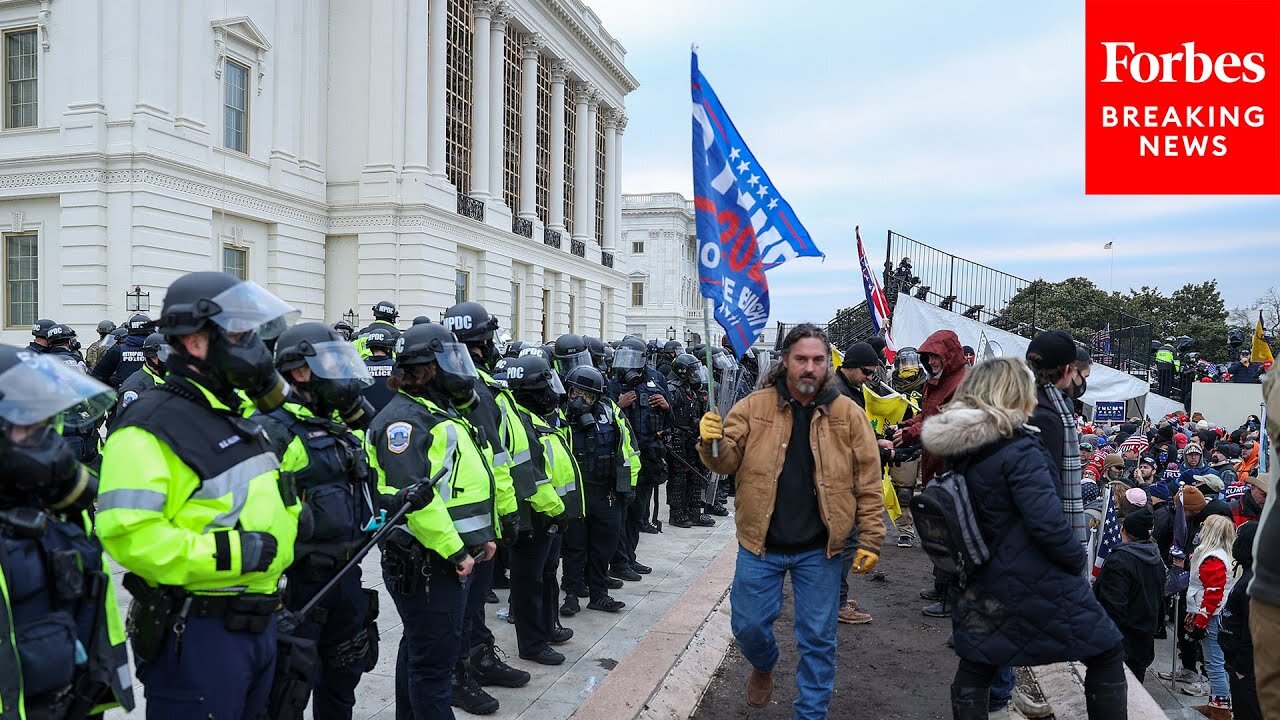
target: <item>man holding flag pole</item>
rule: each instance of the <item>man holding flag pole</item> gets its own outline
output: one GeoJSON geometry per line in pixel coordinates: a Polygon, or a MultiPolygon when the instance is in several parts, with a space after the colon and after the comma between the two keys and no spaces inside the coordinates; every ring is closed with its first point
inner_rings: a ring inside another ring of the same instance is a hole
{"type": "MultiPolygon", "coordinates": [[[[795,606],[794,625],[799,653],[794,718],[825,719],[835,678],[837,607],[844,544],[856,524],[859,540],[851,567],[855,573],[874,569],[885,534],[879,456],[873,429],[861,409],[833,386],[830,342],[819,328],[802,322],[782,340],[782,361],[772,369],[764,387],[737,403],[723,420],[716,410],[706,413],[699,424],[699,454],[706,467],[725,475],[736,474],[735,519],[739,549],[731,594],[733,634],[752,670],[746,686],[747,703],[760,708],[769,702],[779,652],[772,627],[780,612],[784,578],[790,573],[795,606]]],[[[693,167],[701,293],[714,303],[714,313],[737,357],[743,356],[762,333],[770,312],[765,271],[793,257],[822,255],[742,139],[699,69],[696,52],[692,57],[693,167]]]]}

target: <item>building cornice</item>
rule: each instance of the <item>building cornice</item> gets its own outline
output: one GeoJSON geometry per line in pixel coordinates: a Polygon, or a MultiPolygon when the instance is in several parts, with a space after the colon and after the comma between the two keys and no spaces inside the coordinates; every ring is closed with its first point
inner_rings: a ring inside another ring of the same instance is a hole
{"type": "Polygon", "coordinates": [[[617,48],[618,55],[625,56],[625,49],[603,27],[589,9],[578,0],[540,0],[542,5],[567,28],[589,54],[598,61],[611,78],[616,81],[623,91],[623,96],[639,88],[639,82],[614,55],[611,48],[617,48]],[[590,13],[599,26],[599,37],[582,23],[582,17],[590,13]],[[610,46],[606,48],[602,41],[610,46]]]}

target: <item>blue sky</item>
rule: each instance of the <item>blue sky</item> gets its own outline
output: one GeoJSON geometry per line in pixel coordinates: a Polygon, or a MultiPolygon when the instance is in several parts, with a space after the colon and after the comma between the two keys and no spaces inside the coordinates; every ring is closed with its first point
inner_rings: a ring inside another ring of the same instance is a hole
{"type": "Polygon", "coordinates": [[[1246,306],[1271,285],[1280,285],[1280,199],[1242,196],[1084,196],[1083,3],[949,2],[922,0],[907,3],[740,0],[587,0],[606,26],[627,48],[627,66],[642,84],[627,100],[623,192],[681,191],[691,198],[689,45],[698,42],[700,66],[757,158],[828,258],[794,260],[769,273],[773,320],[828,320],[835,310],[862,301],[853,231],[859,224],[873,265],[883,264],[887,229],[1017,275],[1055,280],[1083,274],[1107,289],[1112,268],[1103,244],[1113,240],[1115,288],[1154,285],[1167,293],[1185,283],[1217,278],[1228,306],[1246,306]]]}

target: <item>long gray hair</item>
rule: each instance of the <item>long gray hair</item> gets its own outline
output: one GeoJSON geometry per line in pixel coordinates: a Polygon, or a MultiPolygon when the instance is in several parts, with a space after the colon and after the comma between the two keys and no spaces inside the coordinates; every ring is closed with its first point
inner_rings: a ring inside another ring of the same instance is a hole
{"type": "Polygon", "coordinates": [[[829,339],[824,331],[812,323],[800,323],[793,327],[784,338],[781,349],[782,361],[777,362],[772,365],[762,387],[769,387],[786,378],[785,361],[794,345],[800,340],[808,338],[815,338],[820,340],[825,344],[828,361],[826,382],[830,382],[832,378],[833,368],[831,364],[831,347],[829,339]]]}

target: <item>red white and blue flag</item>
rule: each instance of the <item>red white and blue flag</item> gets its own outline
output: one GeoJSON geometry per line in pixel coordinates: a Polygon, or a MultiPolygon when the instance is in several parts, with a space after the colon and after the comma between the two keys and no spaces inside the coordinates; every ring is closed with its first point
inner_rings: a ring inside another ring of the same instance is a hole
{"type": "Polygon", "coordinates": [[[692,155],[700,283],[700,293],[714,302],[716,321],[723,327],[736,355],[740,358],[762,333],[769,318],[769,296],[765,271],[797,256],[823,256],[740,136],[705,77],[699,71],[696,51],[691,58],[692,126],[692,155]]]}
{"type": "Polygon", "coordinates": [[[1108,496],[1106,503],[1106,512],[1092,570],[1092,577],[1096,578],[1110,553],[1121,544],[1122,540],[1120,533],[1120,523],[1113,503],[1110,497],[1111,491],[1109,487],[1104,486],[1103,490],[1108,496]]]}
{"type": "Polygon", "coordinates": [[[860,235],[859,227],[855,227],[855,234],[864,290],[874,330],[877,335],[884,335],[886,343],[886,352],[887,358],[891,363],[896,349],[889,331],[890,308],[886,296],[877,276],[871,271],[860,235]]]}

